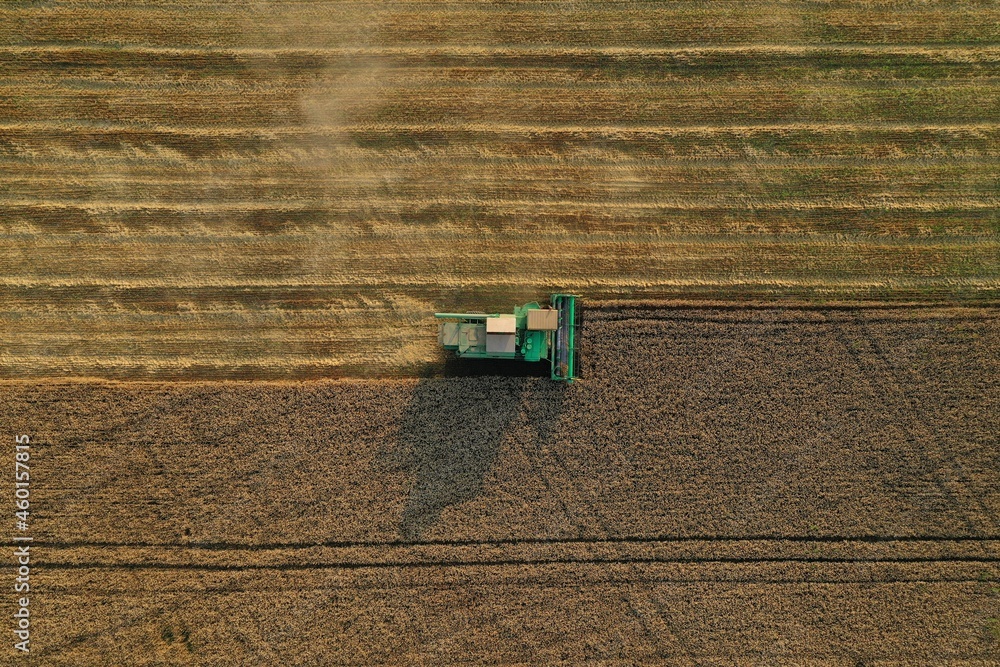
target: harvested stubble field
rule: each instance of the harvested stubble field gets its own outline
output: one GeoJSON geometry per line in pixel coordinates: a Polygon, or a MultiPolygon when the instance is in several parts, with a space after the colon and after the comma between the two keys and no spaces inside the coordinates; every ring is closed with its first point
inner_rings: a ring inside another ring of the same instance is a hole
{"type": "Polygon", "coordinates": [[[738,0],[658,2],[80,2],[7,2],[0,10],[0,227],[0,374],[5,377],[282,378],[407,373],[435,355],[431,311],[474,306],[499,309],[558,290],[603,297],[984,302],[1000,296],[1000,86],[1000,10],[993,2],[815,2],[738,0]]]}
{"type": "Polygon", "coordinates": [[[34,434],[36,656],[46,664],[379,664],[508,663],[733,665],[995,665],[1000,657],[1000,449],[996,427],[1000,409],[1000,312],[988,308],[802,309],[638,307],[620,304],[591,309],[584,340],[587,379],[567,387],[536,377],[451,377],[264,383],[7,382],[0,397],[0,424],[34,434]]]}

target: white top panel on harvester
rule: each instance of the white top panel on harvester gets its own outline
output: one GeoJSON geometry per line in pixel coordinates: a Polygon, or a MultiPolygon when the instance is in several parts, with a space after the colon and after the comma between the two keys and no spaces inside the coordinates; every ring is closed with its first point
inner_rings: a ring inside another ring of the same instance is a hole
{"type": "Polygon", "coordinates": [[[527,311],[527,329],[534,331],[542,330],[543,331],[555,331],[558,327],[558,311],[551,309],[533,309],[527,311]]]}
{"type": "Polygon", "coordinates": [[[512,315],[502,315],[497,317],[490,317],[486,319],[486,330],[488,334],[496,333],[497,334],[512,334],[516,333],[516,317],[512,315]]]}

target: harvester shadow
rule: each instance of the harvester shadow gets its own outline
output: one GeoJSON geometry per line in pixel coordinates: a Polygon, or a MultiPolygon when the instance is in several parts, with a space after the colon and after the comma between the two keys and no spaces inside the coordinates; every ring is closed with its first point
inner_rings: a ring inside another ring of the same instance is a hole
{"type": "Polygon", "coordinates": [[[549,433],[549,426],[561,413],[563,387],[545,380],[529,377],[504,377],[495,375],[482,377],[438,378],[421,380],[414,389],[411,401],[404,413],[394,446],[384,453],[382,463],[394,472],[403,472],[412,479],[412,486],[403,511],[399,531],[400,539],[409,542],[423,539],[446,508],[475,499],[482,494],[486,477],[494,466],[504,439],[511,436],[513,430],[528,427],[536,434],[549,433]],[[546,423],[534,424],[536,419],[546,423]]]}
{"type": "Polygon", "coordinates": [[[551,373],[551,366],[547,361],[542,363],[500,359],[472,359],[462,358],[449,354],[445,359],[441,368],[441,374],[445,377],[468,377],[491,376],[514,377],[549,377],[551,373]]]}

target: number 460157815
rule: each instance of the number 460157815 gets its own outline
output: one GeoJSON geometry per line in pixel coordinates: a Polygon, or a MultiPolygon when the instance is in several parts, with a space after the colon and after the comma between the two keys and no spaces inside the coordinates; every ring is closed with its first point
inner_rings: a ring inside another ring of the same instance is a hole
{"type": "Polygon", "coordinates": [[[29,483],[30,479],[28,462],[30,458],[30,437],[26,435],[20,435],[15,437],[15,477],[16,515],[20,521],[27,521],[29,505],[29,483]]]}

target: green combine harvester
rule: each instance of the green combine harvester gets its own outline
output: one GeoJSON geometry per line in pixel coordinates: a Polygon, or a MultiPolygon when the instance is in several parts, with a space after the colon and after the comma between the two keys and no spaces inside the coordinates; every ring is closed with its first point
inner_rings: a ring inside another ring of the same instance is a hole
{"type": "Polygon", "coordinates": [[[542,306],[535,301],[515,308],[513,314],[455,313],[436,313],[435,317],[446,321],[439,323],[439,343],[447,350],[454,350],[459,358],[486,359],[512,359],[537,362],[548,360],[551,364],[551,379],[559,381],[571,382],[580,376],[580,358],[578,348],[578,330],[581,324],[580,307],[574,294],[553,294],[548,305],[542,306]]]}

